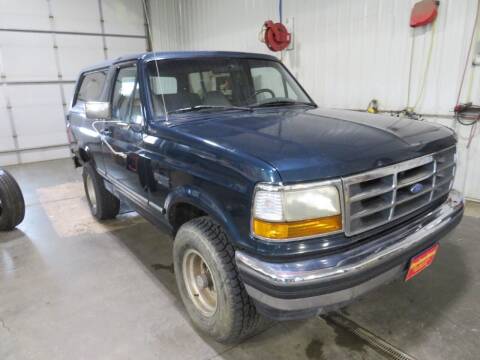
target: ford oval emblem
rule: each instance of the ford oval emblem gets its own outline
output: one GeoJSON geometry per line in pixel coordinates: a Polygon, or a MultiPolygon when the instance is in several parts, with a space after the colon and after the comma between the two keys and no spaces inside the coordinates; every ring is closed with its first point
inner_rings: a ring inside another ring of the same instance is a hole
{"type": "Polygon", "coordinates": [[[413,185],[409,188],[410,193],[415,194],[419,193],[424,189],[424,185],[421,184],[421,183],[417,183],[413,185]]]}

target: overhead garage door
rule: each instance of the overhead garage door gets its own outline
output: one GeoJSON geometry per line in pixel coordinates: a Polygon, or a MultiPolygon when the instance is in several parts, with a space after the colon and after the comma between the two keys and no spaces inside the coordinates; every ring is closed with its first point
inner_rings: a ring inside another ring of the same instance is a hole
{"type": "Polygon", "coordinates": [[[0,0],[0,165],[44,160],[68,156],[67,139],[65,129],[64,116],[70,105],[75,81],[80,69],[108,58],[114,58],[125,54],[145,51],[147,47],[145,28],[145,20],[142,0],[24,0],[20,1],[0,0]]]}

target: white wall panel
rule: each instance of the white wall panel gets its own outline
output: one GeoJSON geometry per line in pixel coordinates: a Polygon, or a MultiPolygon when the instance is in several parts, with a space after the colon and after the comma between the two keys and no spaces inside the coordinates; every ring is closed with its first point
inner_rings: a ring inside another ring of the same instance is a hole
{"type": "MultiPolygon", "coordinates": [[[[378,99],[382,110],[401,110],[407,106],[408,77],[412,42],[414,40],[410,107],[417,104],[415,111],[420,113],[447,116],[452,115],[473,29],[477,0],[444,0],[440,2],[439,13],[434,30],[431,26],[413,30],[408,26],[411,9],[416,0],[283,0],[283,20],[294,20],[294,50],[284,52],[284,62],[293,72],[320,106],[336,108],[366,109],[371,98],[378,99]],[[432,40],[432,33],[434,39],[429,70],[425,76],[428,50],[432,40]],[[423,97],[419,94],[425,78],[423,97]]],[[[228,50],[270,53],[264,44],[258,41],[258,33],[264,21],[270,19],[279,21],[278,0],[205,0],[201,1],[183,0],[151,0],[154,49],[159,50],[228,50]]],[[[438,116],[428,118],[428,121],[440,122],[456,129],[459,137],[459,163],[456,186],[464,190],[467,196],[480,200],[480,169],[478,162],[480,151],[480,126],[470,148],[466,148],[471,129],[457,124],[453,119],[445,120],[438,116]]],[[[480,69],[469,66],[462,94],[461,101],[473,101],[480,104],[480,69]]]]}
{"type": "Polygon", "coordinates": [[[98,36],[88,36],[66,35],[56,35],[57,40],[60,69],[64,80],[76,80],[79,74],[80,70],[90,65],[101,62],[105,60],[103,46],[102,38],[98,36]]]}
{"type": "Polygon", "coordinates": [[[120,34],[139,35],[144,35],[145,31],[142,0],[102,0],[102,6],[105,23],[105,32],[108,33],[120,34]]]}
{"type": "Polygon", "coordinates": [[[5,107],[0,107],[0,152],[3,151],[12,150],[15,148],[13,139],[12,135],[12,131],[9,120],[7,111],[5,107]]]}
{"type": "Polygon", "coordinates": [[[35,161],[68,156],[67,147],[55,147],[67,142],[65,129],[64,112],[70,103],[74,90],[74,85],[68,82],[76,79],[82,68],[103,61],[105,57],[104,42],[106,43],[108,57],[116,57],[128,53],[145,51],[146,41],[140,37],[145,35],[142,0],[0,0],[0,74],[4,75],[5,85],[0,87],[0,165],[22,162],[35,161]],[[15,128],[18,134],[18,145],[14,142],[9,116],[5,102],[8,97],[12,106],[11,114],[15,128]],[[104,38],[103,33],[123,34],[127,37],[120,38],[104,38]],[[104,20],[104,31],[102,31],[100,6],[102,7],[104,20]],[[23,149],[30,149],[41,147],[41,149],[17,151],[23,149]],[[51,33],[56,32],[68,32],[72,34],[51,33]],[[87,36],[83,33],[91,33],[96,35],[87,36]],[[64,100],[67,107],[61,106],[64,100]]]}
{"type": "Polygon", "coordinates": [[[124,55],[145,52],[147,44],[145,39],[137,38],[128,38],[110,37],[106,37],[107,50],[109,58],[115,58],[124,55]]]}
{"type": "Polygon", "coordinates": [[[180,0],[180,17],[181,41],[185,50],[227,50],[260,52],[265,53],[269,52],[265,45],[258,41],[258,35],[264,22],[278,7],[276,0],[269,0],[257,1],[253,0],[241,1],[209,0],[197,1],[180,0]]]}
{"type": "Polygon", "coordinates": [[[51,85],[23,85],[9,86],[7,89],[9,99],[12,107],[12,111],[18,137],[18,142],[20,149],[39,147],[63,144],[67,142],[64,119],[64,115],[61,101],[60,88],[56,83],[51,85]]]}
{"type": "Polygon", "coordinates": [[[6,76],[7,81],[58,80],[52,37],[48,34],[9,32],[1,32],[1,45],[0,49],[3,63],[3,70],[6,76]]]}
{"type": "MultiPolygon", "coordinates": [[[[6,101],[5,86],[0,86],[0,152],[14,149],[15,145],[14,143],[13,134],[8,113],[6,101]]],[[[1,57],[0,60],[0,73],[2,68],[1,65],[1,57]]]]}
{"type": "Polygon", "coordinates": [[[55,30],[60,31],[68,31],[97,33],[101,32],[99,7],[98,0],[50,0],[53,15],[55,24],[55,30]]]}
{"type": "Polygon", "coordinates": [[[35,29],[38,30],[50,30],[50,25],[47,1],[31,0],[0,0],[0,27],[5,28],[35,29]]]}
{"type": "Polygon", "coordinates": [[[53,159],[66,158],[70,156],[70,152],[68,146],[58,148],[44,149],[33,150],[23,151],[21,154],[21,159],[23,163],[44,161],[49,159],[53,159]]]}
{"type": "Polygon", "coordinates": [[[149,1],[150,11],[148,15],[151,27],[152,35],[154,44],[153,45],[154,49],[158,51],[173,51],[181,48],[181,41],[180,37],[183,29],[180,26],[181,19],[180,18],[180,13],[181,9],[175,1],[170,1],[163,0],[159,1],[149,1]]]}
{"type": "Polygon", "coordinates": [[[13,153],[0,153],[0,163],[2,166],[13,165],[18,163],[18,156],[13,153]]]}
{"type": "MultiPolygon", "coordinates": [[[[287,53],[286,64],[292,68],[311,91],[319,104],[331,107],[364,109],[372,98],[378,99],[383,109],[398,110],[406,107],[408,76],[411,41],[415,39],[411,99],[411,106],[418,100],[426,62],[426,56],[432,37],[432,27],[412,30],[408,25],[411,7],[414,1],[356,1],[340,0],[336,2],[305,0],[300,7],[295,1],[285,1],[284,17],[294,17],[296,50],[287,53]],[[312,70],[318,76],[311,76],[312,70]]],[[[417,112],[448,114],[455,104],[455,96],[461,73],[461,67],[465,60],[465,54],[473,24],[476,1],[472,0],[455,1],[455,5],[451,0],[442,2],[434,34],[434,47],[423,98],[418,101],[417,112]]]]}
{"type": "Polygon", "coordinates": [[[64,83],[63,88],[66,104],[66,110],[67,112],[70,107],[71,103],[72,102],[75,89],[75,84],[65,84],[64,83]]]}
{"type": "MultiPolygon", "coordinates": [[[[463,163],[470,164],[466,168],[464,178],[464,190],[466,195],[470,198],[480,200],[480,160],[480,141],[477,140],[480,136],[480,128],[477,126],[476,133],[476,140],[472,141],[469,148],[463,151],[464,156],[463,163]]],[[[463,130],[464,136],[462,136],[462,140],[464,144],[468,142],[468,138],[470,135],[470,129],[466,129],[463,125],[463,130]]]]}

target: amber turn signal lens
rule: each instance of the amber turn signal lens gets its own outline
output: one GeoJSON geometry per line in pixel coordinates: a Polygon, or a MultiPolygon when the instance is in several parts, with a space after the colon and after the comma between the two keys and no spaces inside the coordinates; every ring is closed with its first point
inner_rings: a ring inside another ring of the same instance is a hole
{"type": "Polygon", "coordinates": [[[290,222],[269,222],[257,219],[253,219],[253,231],[255,235],[265,238],[275,240],[287,240],[296,238],[307,237],[324,234],[340,230],[342,229],[342,220],[341,215],[336,215],[322,218],[298,221],[290,222]]]}

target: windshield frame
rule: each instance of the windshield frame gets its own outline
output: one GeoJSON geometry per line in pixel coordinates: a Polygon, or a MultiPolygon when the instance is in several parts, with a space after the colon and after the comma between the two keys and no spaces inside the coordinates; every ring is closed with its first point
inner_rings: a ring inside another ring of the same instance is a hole
{"type": "MultiPolygon", "coordinates": [[[[154,121],[166,121],[171,117],[175,117],[178,113],[172,112],[157,114],[154,108],[153,101],[153,92],[151,86],[149,68],[151,62],[158,62],[159,66],[162,62],[173,61],[187,61],[201,59],[207,60],[212,59],[212,60],[221,59],[229,59],[241,61],[256,60],[273,62],[280,66],[305,96],[310,104],[297,104],[293,103],[290,105],[285,104],[276,106],[259,107],[255,105],[250,107],[252,110],[269,109],[278,107],[297,106],[310,106],[317,108],[318,106],[301,84],[286,66],[280,61],[276,59],[266,59],[262,57],[249,56],[241,57],[232,56],[232,57],[221,55],[223,56],[215,56],[210,55],[206,56],[185,57],[165,58],[153,58],[143,61],[143,77],[147,103],[148,111],[152,116],[148,117],[154,121]]],[[[216,111],[217,114],[223,111],[216,111]]]]}

